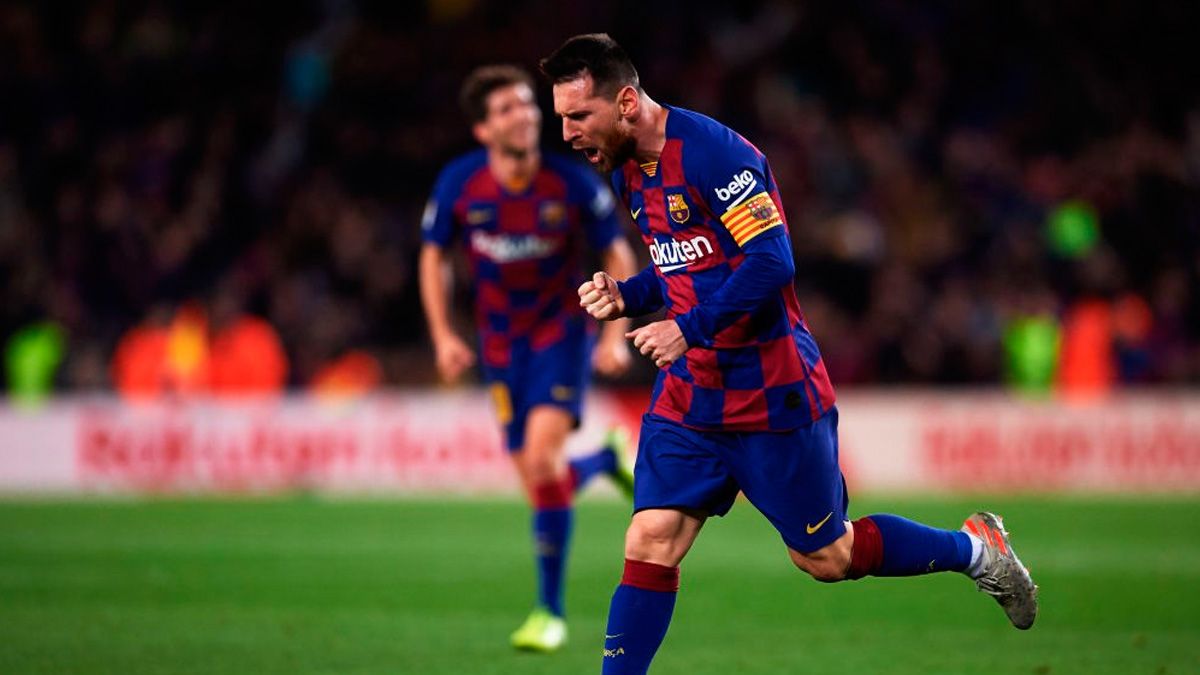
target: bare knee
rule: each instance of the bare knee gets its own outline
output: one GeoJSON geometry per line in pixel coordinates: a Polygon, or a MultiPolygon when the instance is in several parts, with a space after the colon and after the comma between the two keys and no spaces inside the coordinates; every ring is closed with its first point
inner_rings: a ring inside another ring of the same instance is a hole
{"type": "Polygon", "coordinates": [[[671,557],[665,553],[671,548],[679,528],[678,523],[680,515],[672,511],[655,511],[653,512],[641,512],[635,515],[626,533],[625,554],[627,558],[655,562],[664,557],[671,557]]]}
{"type": "Polygon", "coordinates": [[[515,458],[523,480],[530,489],[543,485],[560,481],[567,475],[567,465],[565,451],[565,441],[572,423],[570,414],[558,407],[542,405],[534,408],[527,417],[524,445],[515,458]]]}
{"type": "Polygon", "coordinates": [[[678,565],[695,539],[703,520],[676,510],[658,509],[636,512],[626,533],[625,558],[670,566],[678,565]]]}
{"type": "Polygon", "coordinates": [[[853,539],[853,530],[848,528],[846,533],[836,541],[816,551],[809,553],[802,553],[789,548],[789,556],[795,565],[818,581],[829,583],[840,581],[846,579],[851,559],[853,539]]]}
{"type": "Polygon", "coordinates": [[[556,482],[561,479],[565,469],[565,463],[557,454],[540,449],[528,448],[522,451],[522,455],[518,460],[519,470],[526,485],[532,489],[542,485],[556,482]]]}

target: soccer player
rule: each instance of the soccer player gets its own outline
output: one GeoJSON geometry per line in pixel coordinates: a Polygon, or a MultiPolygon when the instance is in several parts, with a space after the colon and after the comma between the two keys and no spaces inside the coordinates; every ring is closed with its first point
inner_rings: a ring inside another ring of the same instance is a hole
{"type": "Polygon", "coordinates": [[[540,64],[553,86],[555,112],[562,118],[564,139],[602,171],[612,171],[612,184],[638,224],[653,263],[633,277],[617,282],[610,273],[599,272],[579,287],[580,304],[597,320],[616,320],[666,309],[666,317],[627,333],[636,348],[661,368],[642,427],[635,469],[634,513],[626,537],[624,574],[611,603],[602,664],[605,674],[645,673],[668,628],[679,584],[679,565],[708,517],[726,514],[739,491],[776,527],[794,564],[820,581],[958,571],[975,578],[978,588],[996,597],[1016,628],[1030,628],[1036,615],[1036,587],[1012,548],[1000,518],[985,512],[968,517],[961,531],[940,530],[893,515],[873,515],[850,521],[845,483],[838,465],[836,399],[816,344],[801,313],[792,281],[795,271],[784,210],[767,160],[751,143],[718,122],[694,112],[657,103],[641,88],[636,70],[623,50],[605,34],[574,36],[540,64]]]}
{"type": "Polygon", "coordinates": [[[586,245],[598,253],[608,273],[625,277],[635,271],[635,258],[619,227],[610,190],[584,164],[539,150],[541,119],[530,74],[513,66],[482,66],[464,81],[460,98],[473,133],[483,148],[450,162],[437,179],[422,222],[424,240],[419,265],[421,295],[441,377],[453,383],[475,363],[475,353],[453,329],[448,313],[449,277],[446,250],[457,238],[464,242],[477,290],[475,306],[484,378],[489,385],[511,456],[534,510],[532,523],[538,583],[538,601],[528,619],[510,638],[518,649],[551,652],[568,639],[563,608],[563,581],[571,531],[573,494],[599,473],[609,474],[626,493],[632,492],[632,469],[625,465],[623,434],[610,431],[601,450],[568,462],[564,448],[568,434],[580,423],[582,399],[591,366],[604,375],[617,375],[632,361],[622,325],[605,326],[592,351],[592,323],[579,305],[575,287],[583,280],[581,256],[586,245]]]}

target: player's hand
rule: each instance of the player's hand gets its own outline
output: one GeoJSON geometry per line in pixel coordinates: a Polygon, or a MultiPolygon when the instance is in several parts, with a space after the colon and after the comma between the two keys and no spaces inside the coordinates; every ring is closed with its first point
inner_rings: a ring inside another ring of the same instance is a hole
{"type": "Polygon", "coordinates": [[[437,369],[443,380],[449,383],[454,383],[461,377],[464,372],[475,364],[476,357],[472,349],[457,335],[450,333],[436,340],[434,345],[437,369]]]}
{"type": "Polygon", "coordinates": [[[661,368],[669,366],[681,357],[688,349],[688,345],[677,323],[673,320],[662,320],[638,328],[625,334],[625,338],[632,338],[634,346],[642,354],[653,360],[656,366],[661,368]]]}
{"type": "Polygon", "coordinates": [[[616,377],[626,372],[631,364],[632,358],[627,342],[617,333],[614,338],[603,337],[599,340],[593,353],[593,367],[596,372],[606,377],[616,377]]]}
{"type": "Polygon", "coordinates": [[[616,281],[605,272],[596,272],[591,280],[584,282],[579,288],[580,304],[590,315],[599,320],[612,320],[622,317],[624,313],[625,305],[616,281]]]}

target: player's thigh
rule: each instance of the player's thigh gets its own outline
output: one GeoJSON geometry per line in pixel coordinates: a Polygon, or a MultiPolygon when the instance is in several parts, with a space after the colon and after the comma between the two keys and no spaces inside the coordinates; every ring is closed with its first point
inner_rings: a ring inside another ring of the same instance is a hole
{"type": "Polygon", "coordinates": [[[575,427],[575,417],[571,411],[557,405],[544,403],[533,406],[526,415],[525,434],[525,449],[541,453],[562,454],[568,437],[575,427]]]}
{"type": "Polygon", "coordinates": [[[574,417],[570,412],[558,406],[547,404],[542,404],[533,407],[526,415],[525,423],[524,446],[514,457],[521,472],[531,483],[547,482],[561,476],[566,470],[567,460],[565,450],[566,441],[574,426],[574,417]]]}
{"type": "Polygon", "coordinates": [[[634,514],[626,535],[625,558],[669,566],[677,566],[690,549],[707,518],[707,514],[701,510],[691,509],[663,508],[638,511],[634,514]]]}
{"type": "Polygon", "coordinates": [[[837,411],[834,409],[810,425],[787,433],[743,433],[741,451],[728,460],[739,484],[749,501],[770,520],[789,549],[802,554],[814,554],[837,542],[846,532],[845,519],[848,501],[844,480],[838,462],[837,429],[837,411]]]}

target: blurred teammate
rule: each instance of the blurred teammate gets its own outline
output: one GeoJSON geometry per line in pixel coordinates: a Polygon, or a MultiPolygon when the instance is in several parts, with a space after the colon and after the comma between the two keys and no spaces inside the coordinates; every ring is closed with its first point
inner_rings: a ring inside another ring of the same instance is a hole
{"type": "Polygon", "coordinates": [[[624,463],[624,439],[618,432],[610,432],[602,449],[567,462],[564,445],[569,432],[579,425],[583,395],[591,367],[609,377],[625,371],[631,359],[621,324],[605,326],[593,351],[590,321],[579,305],[575,289],[583,279],[581,261],[584,245],[599,253],[607,272],[623,277],[633,273],[636,259],[619,230],[611,192],[585,167],[570,159],[539,151],[541,120],[530,75],[512,66],[487,66],[475,70],[462,85],[461,103],[483,148],[452,161],[439,175],[422,221],[424,243],[420,259],[421,295],[441,376],[452,383],[475,363],[475,353],[452,328],[447,307],[449,278],[445,251],[457,238],[464,241],[476,287],[476,318],[482,353],[482,368],[520,478],[534,509],[533,526],[538,577],[538,602],[533,612],[511,638],[516,648],[553,652],[567,640],[563,608],[563,582],[572,522],[572,495],[598,473],[609,474],[625,492],[632,492],[632,472],[624,463]]]}
{"type": "Polygon", "coordinates": [[[726,514],[740,489],[778,530],[795,565],[819,580],[831,582],[867,576],[905,576],[952,570],[968,573],[982,590],[997,597],[1015,626],[1028,629],[1036,615],[1036,587],[1012,550],[1000,519],[984,512],[969,516],[960,532],[936,529],[890,514],[847,520],[848,499],[838,462],[836,401],[819,352],[801,314],[792,282],[795,271],[784,211],[766,158],[744,138],[706,116],[656,103],[641,89],[636,71],[623,50],[605,34],[572,37],[540,65],[553,84],[555,110],[562,118],[564,138],[603,171],[612,171],[612,184],[638,224],[653,261],[644,271],[619,283],[602,271],[579,287],[580,303],[598,320],[637,316],[667,308],[667,318],[629,332],[636,348],[661,367],[641,433],[635,473],[634,514],[627,533],[624,574],[611,602],[603,661],[604,674],[645,673],[669,626],[679,582],[679,565],[708,516],[726,514]]]}

